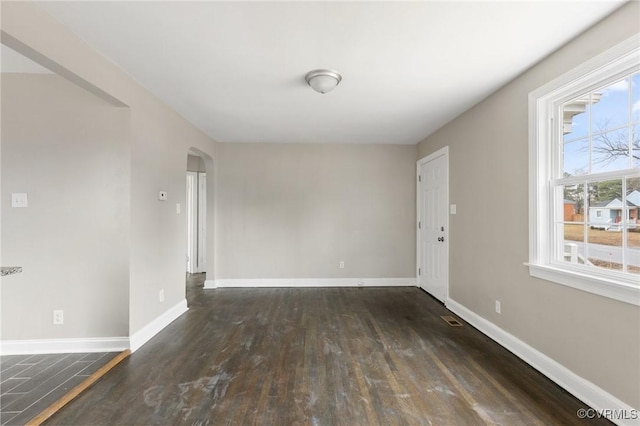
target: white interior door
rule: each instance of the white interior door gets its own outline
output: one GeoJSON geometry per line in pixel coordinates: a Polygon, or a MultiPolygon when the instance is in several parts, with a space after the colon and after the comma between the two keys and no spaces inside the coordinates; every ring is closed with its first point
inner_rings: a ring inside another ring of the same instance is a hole
{"type": "Polygon", "coordinates": [[[418,280],[420,287],[444,303],[448,296],[448,174],[448,147],[442,149],[418,162],[418,213],[418,280]]]}

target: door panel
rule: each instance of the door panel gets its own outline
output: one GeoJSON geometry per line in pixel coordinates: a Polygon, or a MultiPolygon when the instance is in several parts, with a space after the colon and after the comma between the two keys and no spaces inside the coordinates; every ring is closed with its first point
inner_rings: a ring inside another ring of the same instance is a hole
{"type": "Polygon", "coordinates": [[[419,231],[420,237],[419,257],[420,271],[419,281],[422,288],[438,299],[444,302],[448,296],[448,161],[448,157],[446,153],[427,157],[426,161],[420,163],[420,195],[419,215],[420,227],[419,231]]]}

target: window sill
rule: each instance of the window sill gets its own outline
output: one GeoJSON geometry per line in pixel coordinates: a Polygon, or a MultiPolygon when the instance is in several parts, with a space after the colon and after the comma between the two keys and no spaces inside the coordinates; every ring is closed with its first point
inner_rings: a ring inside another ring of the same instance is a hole
{"type": "Polygon", "coordinates": [[[548,265],[540,265],[525,263],[529,268],[531,276],[560,284],[623,302],[635,305],[640,307],[640,282],[636,285],[631,284],[611,278],[607,278],[599,277],[548,265]]]}

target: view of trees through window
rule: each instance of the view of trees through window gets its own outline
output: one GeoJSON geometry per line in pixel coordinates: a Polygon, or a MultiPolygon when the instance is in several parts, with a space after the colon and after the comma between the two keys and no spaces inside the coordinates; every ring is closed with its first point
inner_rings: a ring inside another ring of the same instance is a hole
{"type": "Polygon", "coordinates": [[[563,104],[561,109],[562,125],[560,143],[560,160],[558,178],[554,181],[556,190],[556,239],[559,243],[557,257],[560,261],[636,274],[640,274],[640,73],[636,73],[607,86],[582,95],[563,104]]]}

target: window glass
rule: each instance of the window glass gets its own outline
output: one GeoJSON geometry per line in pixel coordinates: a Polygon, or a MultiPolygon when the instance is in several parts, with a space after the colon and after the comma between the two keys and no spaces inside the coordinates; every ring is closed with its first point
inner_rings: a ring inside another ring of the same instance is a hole
{"type": "Polygon", "coordinates": [[[624,126],[629,124],[629,97],[630,79],[621,80],[602,89],[591,93],[592,111],[591,120],[592,133],[600,133],[624,126]]]}
{"type": "Polygon", "coordinates": [[[625,128],[594,135],[592,142],[592,156],[591,173],[595,173],[622,170],[630,168],[629,158],[629,132],[628,128],[625,128]]]}
{"type": "Polygon", "coordinates": [[[636,74],[636,75],[632,77],[631,81],[632,91],[632,101],[631,99],[632,107],[632,121],[636,123],[640,123],[640,74],[636,74]]]}
{"type": "Polygon", "coordinates": [[[585,174],[589,172],[589,138],[585,138],[565,143],[563,145],[563,173],[567,176],[576,176],[585,174]]]}
{"type": "Polygon", "coordinates": [[[564,141],[567,142],[589,136],[590,108],[590,96],[584,96],[583,97],[574,99],[568,102],[563,105],[563,133],[564,141]]]}
{"type": "Polygon", "coordinates": [[[640,124],[637,124],[632,127],[632,143],[633,141],[632,149],[632,153],[633,167],[640,168],[640,124]]]}
{"type": "Polygon", "coordinates": [[[628,267],[628,272],[635,274],[640,274],[640,177],[627,178],[626,188],[627,190],[627,202],[628,210],[626,256],[628,267]]]}

